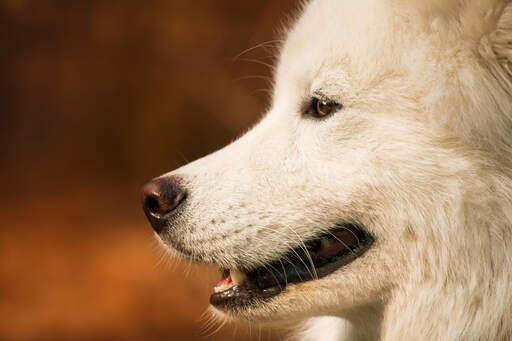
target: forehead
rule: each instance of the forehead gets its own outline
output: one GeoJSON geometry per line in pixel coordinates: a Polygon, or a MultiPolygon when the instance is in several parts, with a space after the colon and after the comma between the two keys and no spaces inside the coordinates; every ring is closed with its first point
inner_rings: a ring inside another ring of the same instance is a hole
{"type": "Polygon", "coordinates": [[[355,79],[360,87],[368,87],[383,74],[397,74],[404,73],[405,69],[413,67],[412,61],[424,58],[425,52],[418,48],[418,30],[404,17],[398,17],[391,3],[385,0],[320,0],[309,3],[295,26],[289,33],[281,54],[277,72],[276,92],[280,91],[280,83],[284,83],[287,92],[292,85],[297,88],[314,87],[313,82],[337,82],[354,84],[355,79]]]}

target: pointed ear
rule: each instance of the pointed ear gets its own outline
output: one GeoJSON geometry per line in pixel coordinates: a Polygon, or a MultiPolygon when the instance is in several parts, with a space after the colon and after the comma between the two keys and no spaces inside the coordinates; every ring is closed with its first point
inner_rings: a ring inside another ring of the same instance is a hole
{"type": "Polygon", "coordinates": [[[493,76],[500,84],[507,93],[512,96],[512,2],[509,2],[504,8],[497,22],[495,29],[489,34],[484,36],[480,41],[479,52],[484,59],[493,76]]]}

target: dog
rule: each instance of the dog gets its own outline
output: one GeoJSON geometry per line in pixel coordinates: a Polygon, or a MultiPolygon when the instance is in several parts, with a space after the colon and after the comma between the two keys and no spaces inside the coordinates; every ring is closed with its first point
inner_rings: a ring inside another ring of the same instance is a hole
{"type": "Polygon", "coordinates": [[[512,1],[506,0],[313,0],[303,4],[293,26],[287,32],[278,57],[271,107],[262,120],[242,137],[220,150],[151,181],[141,190],[144,210],[163,246],[190,261],[217,266],[222,276],[210,299],[212,312],[230,320],[259,324],[296,323],[295,340],[512,340],[512,1]]]}

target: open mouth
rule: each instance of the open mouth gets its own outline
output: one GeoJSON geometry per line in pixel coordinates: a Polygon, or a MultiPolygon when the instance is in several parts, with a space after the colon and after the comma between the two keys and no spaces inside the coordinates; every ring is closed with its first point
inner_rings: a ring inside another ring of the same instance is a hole
{"type": "Polygon", "coordinates": [[[289,251],[280,258],[261,267],[247,271],[231,270],[225,269],[221,271],[221,280],[214,289],[214,293],[210,296],[210,303],[214,306],[221,309],[227,309],[248,306],[277,295],[285,291],[287,286],[291,284],[304,282],[321,278],[330,274],[362,255],[370,247],[375,239],[361,227],[351,224],[336,226],[329,232],[307,241],[303,245],[289,251]]]}

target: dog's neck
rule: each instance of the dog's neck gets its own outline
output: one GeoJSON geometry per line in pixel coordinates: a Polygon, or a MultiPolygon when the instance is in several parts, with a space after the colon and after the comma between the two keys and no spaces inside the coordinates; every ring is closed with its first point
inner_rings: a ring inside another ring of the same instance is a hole
{"type": "Polygon", "coordinates": [[[337,333],[345,336],[335,340],[357,341],[384,340],[382,341],[410,340],[512,340],[512,334],[511,324],[512,318],[512,298],[510,287],[512,280],[512,275],[506,271],[508,266],[503,264],[492,270],[496,272],[493,277],[469,278],[467,282],[461,283],[454,281],[416,281],[395,290],[384,307],[366,308],[350,317],[351,326],[350,330],[345,326],[346,331],[337,333]]]}
{"type": "MultiPolygon", "coordinates": [[[[337,335],[345,335],[331,340],[382,340],[386,341],[405,340],[512,340],[512,334],[512,222],[512,200],[506,195],[511,187],[499,180],[488,179],[487,184],[481,183],[482,189],[474,185],[470,191],[464,188],[459,201],[452,199],[453,207],[441,210],[439,214],[429,218],[431,223],[444,227],[416,231],[412,238],[418,239],[406,248],[404,260],[408,264],[403,266],[396,265],[402,272],[394,275],[400,278],[383,301],[373,306],[339,315],[349,319],[352,325],[349,329],[341,323],[332,323],[333,328],[339,328],[337,335]]],[[[324,339],[312,337],[300,340],[324,339]]]]}
{"type": "Polygon", "coordinates": [[[437,232],[420,236],[431,240],[410,249],[407,279],[391,294],[383,314],[380,340],[510,340],[512,336],[512,291],[510,287],[512,280],[512,225],[510,221],[512,214],[512,206],[509,199],[504,199],[508,187],[501,185],[501,194],[496,188],[495,182],[490,188],[472,193],[465,192],[461,201],[454,210],[448,210],[445,219],[436,221],[444,226],[443,231],[432,229],[437,232]]]}
{"type": "Polygon", "coordinates": [[[384,315],[381,331],[380,340],[510,340],[512,335],[510,328],[511,310],[509,295],[504,292],[510,280],[505,281],[500,280],[500,287],[493,287],[487,282],[469,284],[465,287],[458,285],[426,284],[419,288],[411,288],[397,294],[388,305],[384,315]]]}

